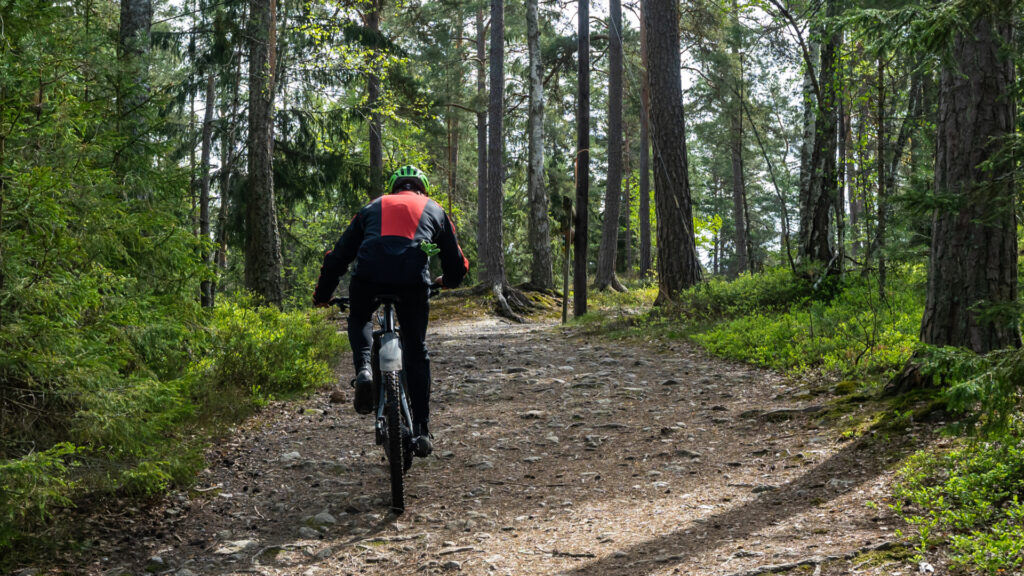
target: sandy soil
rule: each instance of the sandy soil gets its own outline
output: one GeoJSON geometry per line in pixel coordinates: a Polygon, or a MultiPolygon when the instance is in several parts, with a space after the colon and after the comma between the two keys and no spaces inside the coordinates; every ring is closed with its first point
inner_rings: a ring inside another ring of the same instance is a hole
{"type": "Polygon", "coordinates": [[[774,571],[807,574],[911,574],[918,566],[857,553],[894,542],[898,519],[867,503],[884,499],[898,445],[877,435],[844,441],[818,417],[829,397],[811,397],[783,375],[716,359],[683,342],[612,341],[543,323],[515,325],[488,318],[432,327],[434,456],[416,462],[407,477],[407,512],[397,518],[388,512],[389,487],[382,450],[374,445],[371,418],[356,415],[349,404],[329,404],[327,390],[306,402],[272,406],[211,449],[195,490],[173,495],[145,510],[125,512],[115,532],[101,531],[114,549],[76,572],[109,576],[146,573],[186,575],[357,575],[384,574],[749,575],[774,571]]]}

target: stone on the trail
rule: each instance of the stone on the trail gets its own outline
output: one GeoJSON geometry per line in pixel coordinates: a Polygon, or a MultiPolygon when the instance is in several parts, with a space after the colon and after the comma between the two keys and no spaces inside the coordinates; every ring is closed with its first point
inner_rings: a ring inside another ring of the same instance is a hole
{"type": "Polygon", "coordinates": [[[530,410],[522,413],[519,416],[524,419],[539,419],[543,418],[546,414],[543,410],[530,410]]]}
{"type": "Polygon", "coordinates": [[[15,576],[36,576],[40,573],[38,568],[27,568],[15,573],[15,576]]]}
{"type": "Polygon", "coordinates": [[[748,551],[741,548],[735,552],[732,556],[732,558],[742,558],[757,557],[764,556],[763,552],[748,551]]]}
{"type": "Polygon", "coordinates": [[[303,410],[303,414],[306,415],[316,416],[323,415],[324,411],[321,409],[311,408],[307,408],[303,410]]]}
{"type": "Polygon", "coordinates": [[[259,545],[259,541],[246,539],[247,540],[241,540],[225,542],[224,545],[214,551],[214,554],[221,555],[231,555],[249,551],[256,549],[259,545]]]}
{"type": "Polygon", "coordinates": [[[192,571],[187,568],[183,568],[175,572],[174,571],[174,576],[196,576],[196,574],[192,571]]]}
{"type": "Polygon", "coordinates": [[[282,454],[279,458],[279,461],[283,463],[292,463],[300,459],[301,457],[300,453],[296,451],[293,451],[282,454]]]}
{"type": "Polygon", "coordinates": [[[523,462],[531,463],[535,463],[540,461],[543,459],[539,456],[529,456],[522,459],[523,462]]]}
{"type": "Polygon", "coordinates": [[[661,383],[662,386],[674,386],[680,384],[679,381],[670,378],[663,381],[661,383]]]}
{"type": "Polygon", "coordinates": [[[158,572],[164,570],[167,566],[165,562],[162,557],[158,556],[153,556],[148,559],[144,569],[147,572],[158,572]]]}
{"type": "Polygon", "coordinates": [[[551,443],[555,444],[559,443],[560,440],[558,436],[554,435],[550,435],[545,438],[545,440],[551,443]]]}
{"type": "Polygon", "coordinates": [[[571,365],[562,365],[557,368],[559,371],[572,372],[576,369],[571,365]]]}
{"type": "Polygon", "coordinates": [[[222,530],[217,532],[217,537],[222,540],[227,540],[227,539],[232,537],[233,533],[231,530],[222,530]]]}
{"type": "Polygon", "coordinates": [[[697,459],[702,457],[701,453],[684,449],[680,449],[675,452],[675,456],[693,459],[697,459]]]}
{"type": "Polygon", "coordinates": [[[325,510],[319,513],[312,518],[312,522],[316,525],[334,525],[338,522],[335,517],[325,510]]]}
{"type": "Polygon", "coordinates": [[[854,484],[854,481],[845,479],[835,478],[831,478],[827,483],[827,488],[835,490],[844,491],[854,484]]]}
{"type": "Polygon", "coordinates": [[[605,357],[600,359],[599,363],[603,365],[613,365],[618,364],[618,360],[614,358],[610,357],[605,357]]]}
{"type": "Polygon", "coordinates": [[[450,560],[441,565],[442,570],[447,571],[460,571],[463,565],[459,562],[454,560],[450,560]]]}
{"type": "Polygon", "coordinates": [[[625,558],[629,555],[625,552],[620,550],[617,550],[612,553],[612,557],[615,558],[625,558]]]}
{"type": "Polygon", "coordinates": [[[523,367],[510,367],[505,369],[505,373],[510,374],[512,374],[523,373],[527,371],[527,369],[523,367]]]}
{"type": "Polygon", "coordinates": [[[752,493],[757,494],[772,491],[777,489],[777,486],[767,485],[759,485],[752,489],[752,493]]]}
{"type": "Polygon", "coordinates": [[[299,528],[299,533],[300,537],[310,539],[318,538],[320,535],[319,531],[309,527],[303,526],[299,528]]]}

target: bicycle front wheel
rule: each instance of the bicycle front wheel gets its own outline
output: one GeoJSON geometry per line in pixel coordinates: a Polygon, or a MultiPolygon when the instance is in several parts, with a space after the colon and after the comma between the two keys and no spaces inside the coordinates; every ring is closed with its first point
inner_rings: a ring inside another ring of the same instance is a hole
{"type": "Polygon", "coordinates": [[[392,497],[391,510],[399,514],[404,511],[404,453],[406,449],[402,431],[401,409],[399,391],[399,373],[395,371],[382,373],[382,383],[385,387],[386,397],[385,414],[387,430],[387,440],[385,446],[389,465],[392,497]]]}

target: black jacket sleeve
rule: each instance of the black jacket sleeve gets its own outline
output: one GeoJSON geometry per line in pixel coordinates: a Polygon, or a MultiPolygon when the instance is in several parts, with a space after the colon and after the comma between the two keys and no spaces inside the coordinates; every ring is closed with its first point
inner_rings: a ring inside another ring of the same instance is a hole
{"type": "Polygon", "coordinates": [[[328,251],[325,255],[316,287],[313,296],[314,304],[328,303],[340,280],[356,257],[364,235],[364,217],[361,210],[353,219],[332,250],[328,251]]]}
{"type": "Polygon", "coordinates": [[[441,263],[443,275],[443,283],[445,288],[455,288],[460,284],[468,271],[469,261],[465,257],[459,244],[455,228],[448,215],[444,214],[442,227],[435,242],[440,250],[441,263]]]}

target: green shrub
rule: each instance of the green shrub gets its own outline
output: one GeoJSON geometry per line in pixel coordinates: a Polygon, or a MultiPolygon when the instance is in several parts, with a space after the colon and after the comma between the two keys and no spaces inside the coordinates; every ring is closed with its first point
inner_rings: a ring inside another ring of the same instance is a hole
{"type": "Polygon", "coordinates": [[[255,401],[264,402],[273,398],[286,397],[316,389],[334,380],[332,368],[339,361],[341,352],[347,347],[347,338],[337,333],[337,326],[329,320],[326,312],[315,310],[283,312],[273,307],[253,308],[247,300],[225,302],[216,308],[210,325],[211,341],[208,351],[189,371],[196,382],[196,395],[205,396],[209,389],[233,388],[250,394],[255,401]]]}
{"type": "Polygon", "coordinates": [[[899,480],[894,487],[895,502],[892,507],[913,529],[918,551],[922,556],[935,544],[948,543],[953,562],[958,566],[982,571],[989,574],[1014,573],[1024,567],[1024,503],[1020,503],[1020,495],[1024,493],[1024,445],[1017,435],[1007,435],[1004,439],[971,443],[941,454],[922,452],[915,454],[900,471],[899,480]]]}
{"type": "Polygon", "coordinates": [[[821,299],[810,299],[809,285],[785,271],[766,274],[764,278],[748,276],[728,287],[714,286],[708,289],[711,297],[701,297],[699,289],[689,291],[687,300],[704,314],[717,314],[727,319],[695,334],[694,338],[712,353],[777,369],[801,371],[814,366],[848,375],[886,377],[895,372],[912,353],[916,345],[924,299],[915,285],[913,276],[901,278],[889,293],[886,303],[878,303],[876,285],[871,280],[851,279],[840,285],[835,293],[821,294],[821,299]]]}

